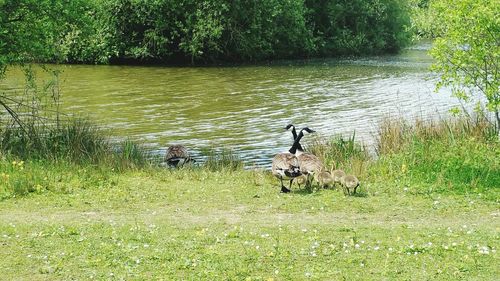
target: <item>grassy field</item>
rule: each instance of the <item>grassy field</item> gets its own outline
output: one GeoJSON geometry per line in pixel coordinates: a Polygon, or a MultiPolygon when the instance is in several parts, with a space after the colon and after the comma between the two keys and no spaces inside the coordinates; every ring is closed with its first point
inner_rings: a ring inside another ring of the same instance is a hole
{"type": "Polygon", "coordinates": [[[242,170],[236,158],[212,156],[202,167],[173,170],[140,164],[144,158],[136,146],[126,145],[119,156],[107,157],[105,162],[78,161],[81,157],[72,156],[24,159],[12,154],[0,155],[0,279],[6,280],[281,280],[498,280],[500,273],[498,250],[500,246],[500,146],[497,135],[476,124],[419,124],[389,123],[381,126],[377,158],[369,157],[360,146],[346,139],[336,139],[309,147],[330,165],[334,164],[358,175],[362,183],[358,196],[344,196],[341,191],[332,189],[309,192],[294,187],[291,194],[280,194],[278,182],[267,170],[242,170]]]}
{"type": "Polygon", "coordinates": [[[110,175],[108,186],[80,188],[62,193],[41,192],[0,202],[0,245],[2,254],[0,269],[3,280],[119,280],[170,279],[207,280],[295,280],[299,279],[328,280],[362,280],[385,279],[410,280],[494,280],[500,276],[498,251],[500,227],[498,201],[486,200],[481,193],[465,195],[417,194],[408,189],[384,192],[384,187],[365,184],[363,196],[346,198],[339,190],[324,190],[314,193],[305,193],[296,188],[292,194],[279,194],[276,180],[261,171],[219,172],[191,171],[143,171],[110,175]]]}

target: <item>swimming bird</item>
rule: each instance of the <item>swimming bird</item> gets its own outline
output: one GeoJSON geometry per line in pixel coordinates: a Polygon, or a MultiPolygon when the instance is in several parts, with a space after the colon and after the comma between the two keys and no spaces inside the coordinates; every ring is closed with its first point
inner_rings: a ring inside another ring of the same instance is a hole
{"type": "MultiPolygon", "coordinates": [[[[301,175],[298,158],[295,156],[300,139],[304,136],[303,129],[299,133],[292,146],[288,152],[279,153],[274,156],[272,162],[272,174],[280,180],[281,186],[281,192],[286,193],[290,192],[293,179],[301,175]],[[289,188],[286,188],[283,183],[283,179],[289,179],[290,183],[289,188]]],[[[306,132],[315,132],[307,128],[306,132]]]]}
{"type": "Polygon", "coordinates": [[[344,193],[347,192],[347,195],[351,195],[351,190],[353,191],[352,194],[355,194],[356,192],[357,187],[359,187],[360,183],[356,176],[352,175],[344,175],[346,176],[342,177],[342,184],[344,188],[344,193]]]}
{"type": "Polygon", "coordinates": [[[165,157],[165,161],[168,165],[172,167],[176,167],[184,165],[185,163],[194,162],[196,161],[192,158],[191,158],[187,150],[184,146],[180,145],[171,145],[167,150],[165,157]]]}

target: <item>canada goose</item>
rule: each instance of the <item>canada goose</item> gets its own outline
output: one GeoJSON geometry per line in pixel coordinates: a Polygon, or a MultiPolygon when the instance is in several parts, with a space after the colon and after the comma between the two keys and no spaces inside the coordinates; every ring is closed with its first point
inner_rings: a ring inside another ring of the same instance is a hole
{"type": "MultiPolygon", "coordinates": [[[[281,192],[286,193],[291,192],[291,186],[293,179],[301,175],[298,158],[295,155],[300,140],[303,136],[303,128],[300,132],[289,151],[283,153],[279,153],[275,155],[272,161],[272,174],[280,180],[281,186],[281,192]],[[289,188],[286,188],[283,183],[283,179],[290,179],[290,184],[289,188]]],[[[315,132],[307,128],[306,132],[315,132]]]]}
{"type": "MultiPolygon", "coordinates": [[[[301,185],[308,183],[307,182],[307,178],[305,175],[301,175],[301,176],[295,178],[294,181],[295,182],[296,182],[300,189],[301,185]]],[[[290,128],[292,129],[291,131],[293,138],[294,142],[297,137],[296,129],[294,125],[292,124],[288,124],[285,128],[285,130],[289,130],[290,128]]],[[[298,150],[303,150],[302,145],[301,147],[300,142],[297,147],[298,150]]]]}
{"type": "Polygon", "coordinates": [[[334,185],[334,179],[332,175],[329,171],[322,171],[317,173],[314,176],[315,180],[318,182],[320,187],[326,188],[334,185]]]}
{"type": "Polygon", "coordinates": [[[360,183],[356,176],[352,175],[344,175],[346,176],[342,177],[342,184],[344,188],[344,193],[347,192],[347,195],[351,195],[351,190],[353,191],[352,194],[355,194],[356,192],[357,187],[359,187],[360,183]]]}
{"type": "Polygon", "coordinates": [[[342,177],[344,177],[346,175],[344,171],[340,169],[337,169],[332,171],[332,175],[334,183],[332,184],[335,186],[339,185],[342,186],[342,177]]]}
{"type": "MultiPolygon", "coordinates": [[[[313,174],[323,170],[324,167],[322,163],[319,158],[312,154],[305,152],[299,142],[297,149],[296,155],[299,160],[299,164],[301,169],[302,174],[306,175],[306,187],[310,187],[311,183],[310,174],[315,175],[313,174]]],[[[285,129],[288,130],[292,128],[291,132],[295,140],[297,136],[294,124],[288,124],[285,129]]],[[[309,133],[315,132],[306,127],[301,130],[302,131],[304,130],[309,133]]],[[[326,179],[327,175],[324,175],[325,180],[326,179]]]]}
{"type": "MultiPolygon", "coordinates": [[[[310,176],[320,172],[324,170],[324,166],[320,159],[316,156],[311,153],[307,153],[302,150],[297,149],[295,154],[299,160],[300,170],[302,174],[306,175],[307,179],[306,183],[306,187],[311,187],[311,180],[310,176]]],[[[301,129],[307,132],[313,131],[306,127],[306,128],[301,129]]]]}
{"type": "Polygon", "coordinates": [[[175,167],[184,165],[186,163],[191,162],[195,162],[195,160],[191,158],[187,150],[184,146],[180,145],[171,145],[167,150],[165,158],[165,163],[166,161],[169,166],[175,167]]]}

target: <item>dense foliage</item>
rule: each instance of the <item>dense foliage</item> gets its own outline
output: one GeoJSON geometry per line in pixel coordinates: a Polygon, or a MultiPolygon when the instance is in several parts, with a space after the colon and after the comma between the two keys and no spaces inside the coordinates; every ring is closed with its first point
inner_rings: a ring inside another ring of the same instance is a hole
{"type": "Polygon", "coordinates": [[[406,0],[324,0],[320,1],[302,0],[262,0],[250,1],[208,0],[204,1],[190,0],[100,0],[86,1],[44,0],[40,1],[26,0],[19,1],[3,0],[0,4],[0,57],[2,65],[24,56],[46,61],[57,60],[80,63],[106,63],[118,61],[176,63],[228,61],[253,61],[267,59],[380,53],[397,51],[409,41],[409,18],[406,0]]]}
{"type": "Polygon", "coordinates": [[[500,129],[500,79],[499,74],[500,44],[500,2],[496,0],[486,0],[482,1],[466,0],[457,1],[449,0],[433,0],[430,7],[440,18],[441,35],[435,40],[431,54],[434,58],[433,70],[441,74],[437,88],[447,86],[451,88],[454,95],[463,100],[468,101],[475,96],[481,96],[481,99],[486,101],[486,108],[490,111],[495,113],[498,127],[500,129]]]}

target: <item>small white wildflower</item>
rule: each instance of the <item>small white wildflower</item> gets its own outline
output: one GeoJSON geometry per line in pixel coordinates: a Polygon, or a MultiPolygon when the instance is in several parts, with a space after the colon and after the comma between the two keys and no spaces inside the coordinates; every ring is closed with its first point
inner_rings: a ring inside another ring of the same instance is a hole
{"type": "Polygon", "coordinates": [[[454,242],[453,241],[452,246],[457,246],[457,244],[458,243],[454,242]]]}
{"type": "Polygon", "coordinates": [[[390,251],[393,251],[393,248],[391,247],[387,249],[390,251]]]}
{"type": "Polygon", "coordinates": [[[479,249],[479,253],[482,254],[488,255],[489,253],[489,248],[485,246],[484,246],[479,249]]]}
{"type": "Polygon", "coordinates": [[[376,251],[378,251],[380,249],[379,246],[375,246],[373,249],[376,251]]]}
{"type": "Polygon", "coordinates": [[[360,248],[360,245],[359,244],[355,244],[355,248],[358,248],[356,249],[360,248]]]}

